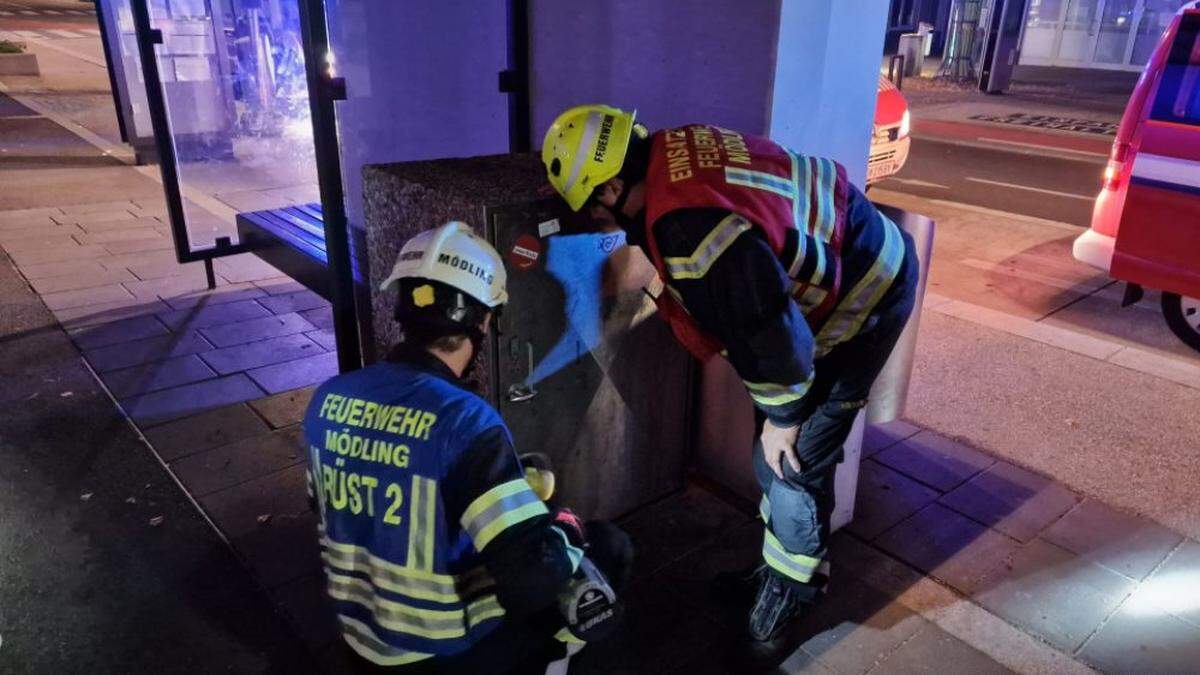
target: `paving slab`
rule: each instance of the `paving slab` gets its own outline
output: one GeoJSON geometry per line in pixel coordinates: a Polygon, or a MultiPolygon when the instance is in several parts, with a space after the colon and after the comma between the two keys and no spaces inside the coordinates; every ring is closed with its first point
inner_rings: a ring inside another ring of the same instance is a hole
{"type": "Polygon", "coordinates": [[[263,435],[270,430],[267,424],[244,403],[219,408],[143,430],[147,440],[164,461],[170,462],[191,454],[229,444],[244,439],[263,435]]]}
{"type": "Polygon", "coordinates": [[[130,209],[116,209],[114,210],[100,210],[92,212],[72,214],[52,215],[52,219],[61,224],[95,224],[109,222],[126,222],[138,218],[130,209]]]}
{"type": "Polygon", "coordinates": [[[138,304],[140,300],[132,295],[121,284],[111,284],[96,287],[42,294],[41,298],[49,309],[56,310],[90,306],[101,304],[126,303],[132,305],[138,304]]]}
{"type": "Polygon", "coordinates": [[[941,503],[1023,542],[1027,542],[1063,515],[1079,501],[1078,496],[1058,483],[1006,462],[1000,462],[940,499],[941,503]]]}
{"type": "Polygon", "coordinates": [[[0,406],[0,508],[5,524],[0,530],[0,623],[3,627],[0,668],[3,673],[152,673],[167,675],[201,672],[260,673],[274,672],[311,673],[314,661],[281,621],[259,588],[153,455],[88,371],[69,340],[37,298],[0,255],[0,337],[0,373],[4,373],[3,401],[17,404],[0,406]]]}
{"type": "Polygon", "coordinates": [[[871,540],[936,500],[942,494],[872,460],[864,460],[861,465],[854,515],[854,519],[848,526],[849,531],[866,540],[871,540]]]}
{"type": "Polygon", "coordinates": [[[282,277],[282,272],[252,254],[241,254],[217,259],[214,263],[215,267],[220,275],[231,283],[253,281],[282,277]]]}
{"type": "Polygon", "coordinates": [[[801,648],[837,672],[849,675],[865,674],[919,632],[930,627],[928,622],[877,590],[864,584],[847,583],[839,586],[812,614],[787,631],[813,636],[803,642],[801,648]]]}
{"type": "Polygon", "coordinates": [[[938,434],[927,431],[922,431],[913,436],[903,440],[880,452],[875,458],[879,462],[943,492],[952,490],[970,478],[994,464],[996,460],[988,455],[938,434]]]}
{"type": "Polygon", "coordinates": [[[206,278],[202,275],[180,275],[146,280],[135,280],[124,285],[135,297],[152,299],[157,298],[166,299],[189,293],[208,290],[206,278]]]}
{"type": "Polygon", "coordinates": [[[59,206],[57,211],[67,215],[76,215],[91,214],[101,212],[122,211],[132,208],[136,205],[128,200],[112,200],[114,201],[96,202],[92,202],[81,204],[59,206]]]}
{"type": "Polygon", "coordinates": [[[1174,675],[1196,672],[1200,661],[1200,628],[1152,606],[1132,605],[1130,600],[1093,636],[1079,653],[1079,657],[1102,672],[1174,675]]]}
{"type": "Polygon", "coordinates": [[[149,217],[136,217],[127,213],[125,217],[120,217],[115,214],[106,214],[100,217],[82,217],[75,220],[74,224],[86,233],[95,234],[117,230],[124,231],[148,229],[152,230],[162,225],[157,219],[149,217]]]}
{"type": "Polygon", "coordinates": [[[643,583],[632,585],[624,594],[626,604],[624,620],[600,648],[585,649],[571,661],[570,672],[575,675],[608,674],[630,675],[659,672],[668,672],[702,654],[712,645],[727,642],[728,630],[697,613],[685,611],[686,605],[663,584],[647,579],[643,583]]]}
{"type": "Polygon", "coordinates": [[[121,242],[150,240],[162,236],[152,227],[135,227],[133,228],[110,229],[84,234],[75,234],[74,237],[81,245],[102,244],[121,242]]]}
{"type": "Polygon", "coordinates": [[[22,242],[53,237],[62,237],[75,235],[81,232],[76,226],[46,225],[36,225],[22,228],[11,228],[0,230],[0,246],[10,246],[15,244],[18,249],[22,242]]]}
{"type": "Polygon", "coordinates": [[[304,285],[287,276],[282,276],[251,282],[271,295],[283,295],[300,292],[307,290],[304,285]]]}
{"type": "Polygon", "coordinates": [[[158,424],[201,412],[205,410],[254,399],[262,396],[262,390],[243,374],[237,374],[133,397],[120,402],[127,413],[139,426],[158,424]]]}
{"type": "Polygon", "coordinates": [[[1183,540],[1183,536],[1147,519],[1114,509],[1094,499],[1086,499],[1042,534],[1042,538],[1091,561],[1137,580],[1143,579],[1169,555],[1183,540]]]}
{"type": "Polygon", "coordinates": [[[342,640],[340,628],[326,589],[326,582],[324,574],[315,574],[298,578],[273,589],[271,595],[281,609],[293,628],[304,642],[319,649],[338,643],[342,640]]]}
{"type": "Polygon", "coordinates": [[[257,367],[302,359],[311,355],[324,353],[321,347],[301,334],[295,334],[232,346],[206,352],[200,357],[220,374],[228,374],[252,369],[257,367]]]}
{"type": "Polygon", "coordinates": [[[896,420],[880,424],[870,424],[865,427],[862,448],[863,457],[867,458],[884,449],[888,448],[896,443],[920,432],[921,428],[902,420],[896,420]]]}
{"type": "Polygon", "coordinates": [[[314,385],[270,396],[250,402],[249,405],[273,428],[280,428],[301,422],[315,389],[314,385]]]}
{"type": "Polygon", "coordinates": [[[148,363],[155,361],[213,350],[212,345],[195,332],[163,335],[116,344],[84,351],[84,356],[92,367],[99,372],[106,372],[148,363]]]}
{"type": "Polygon", "coordinates": [[[252,300],[243,301],[171,311],[157,315],[170,329],[179,330],[185,327],[193,329],[206,328],[219,325],[246,321],[258,318],[272,316],[270,312],[252,300]]]}
{"type": "Polygon", "coordinates": [[[1004,564],[1016,551],[1019,546],[1017,542],[951,510],[934,503],[898,525],[876,540],[876,545],[889,554],[947,583],[966,595],[976,591],[993,566],[1004,564]]]}
{"type": "Polygon", "coordinates": [[[317,530],[317,516],[310,512],[292,519],[281,519],[255,531],[231,541],[233,547],[266,589],[274,589],[297,579],[313,576],[322,572],[317,530]]]}
{"type": "Polygon", "coordinates": [[[941,675],[951,669],[955,672],[973,675],[1007,675],[1013,672],[961,640],[932,625],[927,625],[909,640],[902,644],[877,667],[871,671],[872,675],[941,675]]]}
{"type": "Polygon", "coordinates": [[[633,579],[644,579],[676,560],[701,547],[732,527],[750,520],[755,516],[737,510],[705,490],[689,484],[684,490],[639,510],[630,518],[621,520],[620,525],[631,537],[638,553],[634,563],[633,579]]]}
{"type": "Polygon", "coordinates": [[[26,234],[15,236],[8,240],[3,242],[3,248],[11,255],[41,251],[53,251],[61,248],[80,247],[80,243],[73,239],[70,231],[63,234],[55,234],[45,233],[33,235],[26,234]]]}
{"type": "Polygon", "coordinates": [[[269,393],[278,393],[320,383],[338,374],[337,353],[327,352],[322,354],[280,364],[266,366],[247,371],[247,375],[269,393]]]}
{"type": "Polygon", "coordinates": [[[35,280],[53,277],[105,272],[110,270],[97,260],[83,260],[79,261],[63,261],[22,266],[18,269],[27,280],[35,280]]]}
{"type": "Polygon", "coordinates": [[[108,254],[116,255],[128,253],[173,250],[174,244],[170,238],[160,235],[156,232],[153,237],[131,240],[113,241],[102,244],[108,254]]]}
{"type": "Polygon", "coordinates": [[[154,315],[169,310],[166,304],[156,300],[131,303],[124,301],[89,305],[51,311],[59,323],[66,329],[73,329],[99,325],[120,320],[147,315],[154,315]]]}
{"type": "Polygon", "coordinates": [[[262,299],[260,303],[276,314],[280,315],[329,306],[329,302],[314,292],[307,290],[297,292],[275,295],[262,299]]]}
{"type": "Polygon", "coordinates": [[[301,433],[297,426],[257,436],[242,439],[235,442],[186,456],[171,463],[172,470],[192,495],[199,498],[301,463],[303,459],[301,433]]]}
{"type": "Polygon", "coordinates": [[[70,331],[69,335],[79,349],[93,349],[153,337],[165,335],[169,332],[164,325],[152,316],[138,316],[70,331]]]}
{"type": "Polygon", "coordinates": [[[336,351],[337,347],[337,342],[335,333],[331,330],[319,330],[310,332],[304,334],[327,351],[336,351]]]}
{"type": "Polygon", "coordinates": [[[331,307],[325,307],[307,310],[299,313],[303,317],[316,327],[325,330],[333,331],[333,316],[331,307]]]}
{"type": "MultiPolygon", "coordinates": [[[[178,263],[172,254],[168,259],[154,259],[131,261],[122,266],[126,268],[140,279],[146,280],[177,276],[193,276],[205,277],[204,265],[198,262],[183,264],[178,263]]],[[[114,261],[123,257],[125,256],[114,256],[114,261]]]]}
{"type": "Polygon", "coordinates": [[[161,390],[214,378],[218,375],[195,355],[188,355],[125,369],[106,372],[100,376],[114,397],[123,398],[161,390]]]}
{"type": "Polygon", "coordinates": [[[237,302],[259,298],[265,295],[261,289],[245,283],[230,284],[224,283],[209,291],[206,286],[202,289],[183,293],[164,298],[164,302],[174,309],[191,309],[201,306],[209,306],[237,302]]]}
{"type": "Polygon", "coordinates": [[[233,486],[211,493],[200,498],[200,504],[227,538],[234,539],[280,523],[285,520],[298,518],[310,514],[306,493],[306,470],[303,462],[233,486]]]}
{"type": "Polygon", "coordinates": [[[249,319],[236,324],[216,326],[200,330],[208,340],[218,347],[226,347],[264,339],[281,337],[314,330],[311,324],[296,313],[277,316],[268,316],[256,319],[249,319]]]}
{"type": "Polygon", "coordinates": [[[70,245],[47,249],[24,251],[7,251],[10,258],[20,266],[62,261],[99,258],[110,253],[106,247],[98,245],[81,246],[72,240],[70,245]]]}
{"type": "MultiPolygon", "coordinates": [[[[723,597],[713,591],[713,582],[718,574],[745,571],[760,564],[764,529],[760,520],[755,518],[733,528],[722,531],[706,545],[696,549],[661,569],[654,578],[672,589],[684,599],[685,605],[725,627],[730,634],[737,634],[744,629],[748,608],[736,602],[734,598],[723,597]]],[[[644,552],[639,549],[635,554],[640,557],[644,552]]]]}
{"type": "Polygon", "coordinates": [[[1134,590],[1135,582],[1040,539],[1035,539],[1014,552],[1009,564],[994,567],[971,597],[980,605],[1010,622],[1043,638],[1059,649],[1072,654],[1134,590]]]}
{"type": "Polygon", "coordinates": [[[30,285],[36,292],[43,295],[65,291],[92,288],[100,286],[119,284],[129,281],[137,281],[136,277],[126,270],[109,270],[101,268],[100,270],[90,269],[81,269],[77,272],[65,275],[31,279],[30,285]]]}
{"type": "Polygon", "coordinates": [[[1173,552],[1164,563],[1143,585],[1138,592],[1138,598],[1144,604],[1155,605],[1200,628],[1200,543],[1189,539],[1173,552]]]}

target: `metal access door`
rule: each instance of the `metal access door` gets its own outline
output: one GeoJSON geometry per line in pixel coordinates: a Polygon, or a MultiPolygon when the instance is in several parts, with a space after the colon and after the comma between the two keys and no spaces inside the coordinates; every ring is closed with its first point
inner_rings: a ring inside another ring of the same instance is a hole
{"type": "Polygon", "coordinates": [[[556,204],[550,202],[489,210],[489,236],[506,261],[510,299],[499,320],[499,335],[493,339],[491,389],[502,415],[512,431],[518,452],[544,451],[554,461],[562,502],[589,518],[612,518],[681,488],[688,442],[692,360],[675,342],[644,289],[658,280],[651,265],[638,248],[625,245],[624,232],[595,233],[556,218],[556,204]],[[526,386],[535,395],[522,401],[513,396],[526,386]]]}

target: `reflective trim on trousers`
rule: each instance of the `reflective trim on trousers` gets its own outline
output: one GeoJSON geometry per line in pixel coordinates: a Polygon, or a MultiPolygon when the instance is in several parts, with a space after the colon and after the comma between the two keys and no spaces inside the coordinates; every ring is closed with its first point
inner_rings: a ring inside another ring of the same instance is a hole
{"type": "Polygon", "coordinates": [[[764,531],[764,542],[762,552],[765,563],[774,570],[789,578],[802,583],[808,583],[820,564],[820,559],[800,554],[789,553],[782,545],[768,527],[764,531]]]}

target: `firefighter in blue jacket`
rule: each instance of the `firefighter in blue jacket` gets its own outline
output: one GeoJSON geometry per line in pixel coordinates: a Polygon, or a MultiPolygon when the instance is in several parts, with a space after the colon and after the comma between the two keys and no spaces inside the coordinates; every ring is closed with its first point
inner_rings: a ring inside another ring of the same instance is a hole
{"type": "Polygon", "coordinates": [[[761,513],[766,524],[762,551],[763,565],[748,579],[758,587],[747,625],[751,638],[770,641],[793,618],[822,596],[828,578],[827,545],[834,502],[834,473],[856,414],[866,403],[870,389],[900,335],[913,306],[918,269],[912,239],[876,209],[846,178],[843,168],[831,160],[803,156],[766,139],[712,125],[694,124],[649,134],[632,113],[605,105],[584,105],[563,112],[548,129],[541,152],[550,182],[574,210],[588,208],[594,219],[619,224],[653,262],[666,288],[656,301],[678,340],[701,361],[722,354],[738,373],[757,409],[760,428],[754,453],[755,472],[763,492],[761,513]]]}
{"type": "Polygon", "coordinates": [[[406,244],[382,290],[398,290],[396,315],[405,336],[384,362],[330,379],[315,392],[304,422],[311,490],[320,515],[320,540],[330,594],[345,641],[363,671],[462,673],[531,672],[567,655],[611,626],[617,607],[614,594],[597,564],[616,577],[628,576],[629,539],[610,525],[581,523],[568,511],[550,508],[527,480],[509,433],[496,411],[462,383],[498,308],[506,301],[505,272],[497,252],[463,223],[453,222],[415,237],[406,244]]]}

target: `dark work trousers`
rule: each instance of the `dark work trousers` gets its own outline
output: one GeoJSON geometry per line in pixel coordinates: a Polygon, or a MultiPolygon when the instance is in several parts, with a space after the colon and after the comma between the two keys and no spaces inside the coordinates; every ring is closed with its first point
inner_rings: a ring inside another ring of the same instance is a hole
{"type": "Polygon", "coordinates": [[[523,621],[506,620],[497,628],[468,651],[448,657],[436,658],[401,666],[379,666],[365,660],[343,643],[344,649],[355,664],[357,673],[364,675],[477,675],[485,674],[506,675],[543,675],[551,662],[562,658],[567,654],[565,644],[552,637],[563,625],[563,619],[556,608],[551,608],[523,621]]]}
{"type": "MultiPolygon", "coordinates": [[[[897,277],[859,333],[814,362],[814,379],[803,403],[804,417],[794,448],[802,470],[797,474],[785,460],[783,464],[784,479],[780,480],[766,463],[762,450],[761,433],[765,417],[758,413],[754,453],[755,475],[766,497],[768,537],[773,534],[788,553],[819,561],[825,559],[834,504],[834,477],[836,468],[844,456],[843,446],[858,413],[866,403],[871,388],[891,353],[914,307],[919,268],[911,238],[905,233],[906,257],[897,277]]],[[[803,595],[814,597],[820,589],[815,584],[794,584],[803,595]]]]}

